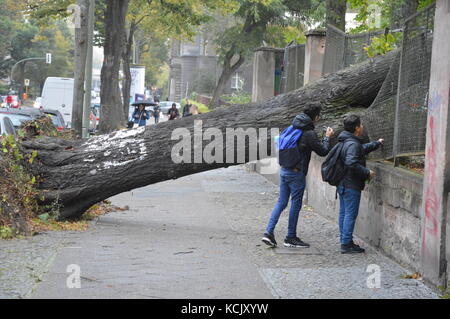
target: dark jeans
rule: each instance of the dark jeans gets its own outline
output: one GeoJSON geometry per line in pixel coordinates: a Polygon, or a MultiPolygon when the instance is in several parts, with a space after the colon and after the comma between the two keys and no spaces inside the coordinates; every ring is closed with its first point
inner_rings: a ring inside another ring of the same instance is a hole
{"type": "Polygon", "coordinates": [[[339,195],[340,201],[339,225],[340,233],[340,243],[346,245],[353,241],[353,233],[357,216],[358,216],[360,202],[361,196],[361,191],[360,191],[342,186],[338,186],[337,190],[339,195]]]}
{"type": "Polygon", "coordinates": [[[159,123],[160,116],[159,118],[159,116],[155,117],[157,116],[153,117],[155,118],[155,124],[159,123]]]}
{"type": "Polygon", "coordinates": [[[302,207],[302,200],[306,184],[305,174],[301,172],[296,172],[282,168],[281,167],[280,176],[280,192],[278,201],[273,210],[268,224],[266,230],[267,233],[274,234],[274,230],[277,223],[282,212],[287,206],[290,198],[291,198],[291,205],[289,214],[288,229],[287,237],[296,237],[297,223],[298,223],[299,213],[302,207]]]}

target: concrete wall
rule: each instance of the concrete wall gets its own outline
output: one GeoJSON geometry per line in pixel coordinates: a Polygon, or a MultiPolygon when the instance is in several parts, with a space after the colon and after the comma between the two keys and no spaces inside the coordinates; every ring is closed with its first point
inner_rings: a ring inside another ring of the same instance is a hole
{"type": "Polygon", "coordinates": [[[274,51],[270,48],[261,48],[255,51],[253,63],[253,81],[252,98],[252,102],[256,102],[268,100],[274,96],[275,68],[275,55],[274,51]]]}
{"type": "MultiPolygon", "coordinates": [[[[385,253],[400,263],[419,272],[420,262],[420,215],[422,199],[422,177],[411,172],[391,166],[374,162],[368,162],[368,167],[377,172],[377,179],[367,186],[362,195],[360,209],[355,230],[356,235],[372,245],[380,249],[385,253]]],[[[338,220],[339,206],[339,199],[335,199],[336,188],[322,182],[320,169],[323,159],[313,154],[307,179],[307,203],[313,207],[319,213],[331,219],[338,220]]]]}
{"type": "MultiPolygon", "coordinates": [[[[355,232],[357,236],[372,246],[377,248],[396,261],[414,271],[422,272],[420,261],[420,252],[421,234],[420,230],[422,215],[421,211],[422,199],[423,177],[410,171],[384,164],[369,161],[367,166],[378,174],[376,180],[370,183],[363,192],[355,232]]],[[[307,191],[305,192],[304,203],[313,207],[317,213],[336,222],[338,221],[339,205],[339,199],[335,199],[336,188],[322,182],[320,169],[323,159],[312,153],[312,157],[307,178],[307,191]]],[[[447,207],[446,244],[447,274],[450,272],[450,222],[450,203],[447,207]]],[[[270,158],[265,160],[247,164],[249,169],[262,173],[263,165],[267,167],[267,162],[271,163],[272,167],[277,165],[277,158],[270,158]]],[[[279,171],[272,170],[270,174],[261,174],[275,184],[279,184],[279,171]]],[[[336,247],[340,244],[336,240],[336,247]]]]}
{"type": "Polygon", "coordinates": [[[307,40],[305,50],[304,82],[304,85],[311,83],[317,80],[322,76],[323,72],[323,64],[325,52],[326,36],[326,31],[318,30],[313,30],[306,33],[307,40]]]}

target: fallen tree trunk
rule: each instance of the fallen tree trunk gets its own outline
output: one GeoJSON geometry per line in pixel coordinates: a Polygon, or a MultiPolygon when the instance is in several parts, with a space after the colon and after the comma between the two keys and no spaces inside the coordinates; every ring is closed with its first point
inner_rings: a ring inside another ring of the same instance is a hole
{"type": "MultiPolygon", "coordinates": [[[[185,133],[194,136],[194,120],[202,120],[202,132],[208,129],[214,128],[226,136],[226,128],[241,128],[245,130],[251,128],[278,128],[283,129],[289,125],[294,117],[308,104],[314,104],[322,106],[323,125],[337,126],[342,120],[342,116],[350,110],[368,108],[376,96],[388,72],[396,53],[394,52],[385,56],[324,77],[313,84],[261,103],[221,108],[209,113],[161,123],[143,128],[120,131],[83,140],[71,141],[49,138],[44,138],[25,141],[21,144],[25,152],[39,151],[32,168],[34,175],[39,174],[38,186],[45,198],[41,204],[47,205],[57,200],[61,205],[61,217],[77,217],[93,204],[117,194],[147,185],[204,171],[239,164],[236,160],[237,156],[233,155],[234,161],[227,161],[208,163],[175,163],[172,159],[173,148],[180,140],[170,140],[175,129],[184,129],[185,133]]],[[[198,159],[198,148],[193,147],[188,152],[198,159]]],[[[270,134],[265,137],[259,137],[263,144],[271,140],[270,134]]],[[[227,152],[225,142],[221,148],[216,148],[216,152],[227,152]]],[[[245,161],[251,159],[246,151],[245,161]]],[[[249,143],[245,143],[245,150],[249,148],[249,143]]],[[[233,146],[232,152],[239,147],[233,146]]]]}

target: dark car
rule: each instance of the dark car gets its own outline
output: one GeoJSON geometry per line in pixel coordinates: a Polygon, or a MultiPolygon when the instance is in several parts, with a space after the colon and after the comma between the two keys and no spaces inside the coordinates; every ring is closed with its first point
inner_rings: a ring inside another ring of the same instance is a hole
{"type": "Polygon", "coordinates": [[[63,131],[66,127],[66,125],[63,117],[61,113],[57,110],[46,109],[42,109],[42,111],[43,113],[51,118],[53,123],[57,129],[59,131],[63,131]]]}

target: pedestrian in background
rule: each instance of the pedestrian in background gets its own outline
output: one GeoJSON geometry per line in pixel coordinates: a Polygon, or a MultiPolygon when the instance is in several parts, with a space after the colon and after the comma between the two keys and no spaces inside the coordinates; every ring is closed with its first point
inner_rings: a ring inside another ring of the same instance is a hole
{"type": "Polygon", "coordinates": [[[170,120],[174,120],[179,118],[179,112],[176,106],[176,103],[173,103],[171,108],[169,109],[167,114],[169,118],[167,119],[170,120]]]}
{"type": "Polygon", "coordinates": [[[161,110],[159,104],[159,102],[156,102],[156,104],[153,109],[153,113],[155,120],[155,124],[159,123],[161,110]]]}
{"type": "Polygon", "coordinates": [[[135,110],[132,116],[135,126],[141,127],[142,126],[146,126],[146,121],[150,119],[150,115],[149,114],[145,109],[145,105],[141,104],[135,110]]]}
{"type": "Polygon", "coordinates": [[[186,103],[183,108],[182,116],[185,117],[193,115],[191,114],[191,110],[192,104],[188,101],[190,100],[186,99],[186,103]]]}

